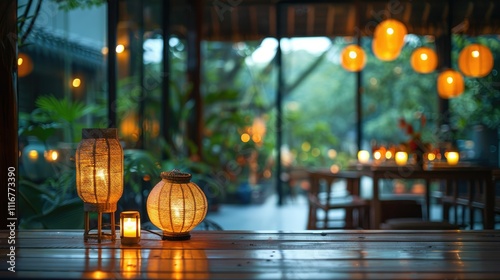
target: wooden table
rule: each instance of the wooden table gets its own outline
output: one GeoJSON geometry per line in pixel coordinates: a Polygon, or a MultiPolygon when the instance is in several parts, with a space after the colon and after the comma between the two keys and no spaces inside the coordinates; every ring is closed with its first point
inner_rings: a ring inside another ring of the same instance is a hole
{"type": "Polygon", "coordinates": [[[115,279],[133,278],[138,279],[319,279],[498,279],[500,275],[500,231],[368,231],[344,230],[289,232],[207,231],[194,231],[190,241],[161,241],[158,236],[143,231],[141,243],[136,246],[122,246],[119,239],[100,244],[93,242],[83,243],[83,230],[72,231],[68,230],[16,231],[15,274],[7,270],[5,259],[9,251],[7,241],[8,232],[0,232],[2,256],[0,278],[24,278],[69,279],[82,278],[115,279]]]}
{"type": "Polygon", "coordinates": [[[397,166],[380,166],[375,165],[371,166],[363,166],[357,170],[362,175],[373,178],[373,196],[371,204],[371,227],[375,229],[380,228],[380,210],[379,187],[379,181],[385,179],[424,179],[426,187],[425,197],[426,211],[426,216],[429,220],[430,210],[430,182],[434,180],[444,180],[447,185],[452,185],[451,182],[455,182],[461,180],[470,182],[471,181],[477,182],[484,186],[483,198],[485,205],[485,212],[483,224],[484,229],[494,229],[495,190],[492,178],[492,168],[466,167],[458,167],[454,168],[448,167],[444,168],[424,169],[418,169],[410,165],[401,167],[397,166]]]}

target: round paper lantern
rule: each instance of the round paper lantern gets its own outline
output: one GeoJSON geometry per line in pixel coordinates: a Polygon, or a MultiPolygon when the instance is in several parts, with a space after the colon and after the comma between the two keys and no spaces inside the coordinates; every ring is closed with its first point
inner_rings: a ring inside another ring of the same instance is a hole
{"type": "Polygon", "coordinates": [[[489,74],[492,70],[494,61],[493,56],[489,48],[483,45],[479,44],[471,44],[466,47],[460,52],[458,62],[459,68],[464,75],[470,77],[477,77],[475,78],[483,77],[489,74]]]}
{"type": "Polygon", "coordinates": [[[178,170],[173,170],[169,172],[162,172],[161,175],[162,180],[151,190],[147,200],[147,211],[151,222],[163,231],[163,239],[170,240],[185,240],[190,239],[190,231],[196,227],[205,218],[207,211],[207,200],[205,194],[195,183],[191,182],[191,174],[181,172],[178,170]]]}
{"type": "Polygon", "coordinates": [[[404,44],[404,39],[407,33],[407,30],[404,24],[396,20],[392,19],[388,19],[383,21],[376,26],[374,33],[374,38],[372,44],[372,48],[374,52],[375,56],[381,60],[390,61],[396,59],[399,55],[402,48],[404,44]]]}
{"type": "Polygon", "coordinates": [[[425,74],[433,72],[437,66],[437,55],[433,49],[426,47],[422,47],[415,49],[411,56],[410,62],[412,67],[416,72],[425,74]]]}
{"type": "Polygon", "coordinates": [[[395,49],[386,48],[384,45],[383,41],[381,40],[374,39],[372,43],[372,50],[375,56],[379,59],[383,61],[392,61],[394,60],[400,55],[401,49],[393,50],[395,49]]]}
{"type": "Polygon", "coordinates": [[[102,220],[102,213],[109,213],[111,217],[111,225],[115,225],[114,213],[117,208],[117,203],[123,192],[123,151],[120,142],[118,141],[116,128],[111,128],[107,129],[82,129],[82,139],[77,148],[75,156],[76,166],[76,186],[78,195],[84,201],[85,227],[84,240],[91,238],[97,238],[99,242],[103,239],[108,239],[115,240],[115,227],[111,226],[111,234],[106,234],[101,232],[102,220]],[[98,230],[97,234],[90,234],[89,223],[89,212],[98,212],[98,230]]]}
{"type": "Polygon", "coordinates": [[[463,93],[464,89],[464,80],[461,74],[457,71],[450,69],[442,72],[438,75],[437,82],[437,87],[438,93],[441,98],[447,99],[451,98],[456,97],[463,93]]]}
{"type": "Polygon", "coordinates": [[[356,45],[350,45],[346,47],[342,50],[341,57],[341,63],[342,67],[348,71],[355,72],[357,72],[363,69],[366,63],[366,55],[364,51],[360,46],[356,45]]]}

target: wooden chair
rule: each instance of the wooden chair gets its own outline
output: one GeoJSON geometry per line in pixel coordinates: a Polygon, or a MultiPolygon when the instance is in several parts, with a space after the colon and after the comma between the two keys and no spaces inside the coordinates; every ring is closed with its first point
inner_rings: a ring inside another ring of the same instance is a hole
{"type": "MultiPolygon", "coordinates": [[[[466,182],[462,182],[462,186],[455,180],[447,183],[441,199],[443,206],[443,218],[448,221],[449,217],[449,213],[450,209],[453,209],[453,217],[456,224],[460,222],[462,227],[466,227],[467,221],[466,216],[468,216],[468,222],[470,229],[474,229],[475,223],[475,212],[479,210],[484,221],[485,209],[485,197],[484,186],[479,182],[473,180],[466,182]],[[461,216],[459,220],[459,208],[461,216]]],[[[492,176],[493,184],[500,182],[500,169],[496,169],[492,171],[492,176]]],[[[496,193],[494,212],[495,215],[500,215],[500,197],[496,193]]]]}
{"type": "Polygon", "coordinates": [[[351,229],[362,227],[363,228],[369,228],[369,201],[359,198],[360,175],[356,172],[344,171],[335,174],[328,171],[309,171],[310,188],[308,193],[309,211],[308,225],[306,229],[330,229],[334,228],[351,229]],[[344,219],[339,221],[343,222],[343,226],[337,227],[332,225],[336,220],[331,217],[331,211],[341,209],[345,211],[344,219]],[[345,180],[347,193],[335,193],[332,187],[338,180],[345,180]],[[318,218],[319,213],[324,215],[318,218]]]}

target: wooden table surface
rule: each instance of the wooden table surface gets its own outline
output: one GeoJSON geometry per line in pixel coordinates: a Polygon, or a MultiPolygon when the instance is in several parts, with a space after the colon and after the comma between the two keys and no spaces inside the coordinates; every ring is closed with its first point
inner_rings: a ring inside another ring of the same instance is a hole
{"type": "Polygon", "coordinates": [[[62,279],[79,278],[115,279],[133,278],[162,279],[500,279],[500,231],[367,231],[345,230],[286,232],[212,231],[194,231],[190,241],[163,241],[156,235],[144,231],[140,244],[136,246],[122,246],[119,239],[99,244],[95,241],[83,243],[83,231],[30,230],[16,232],[15,265],[15,274],[7,270],[5,259],[11,245],[7,244],[8,232],[0,232],[1,264],[0,278],[37,278],[62,279]]]}

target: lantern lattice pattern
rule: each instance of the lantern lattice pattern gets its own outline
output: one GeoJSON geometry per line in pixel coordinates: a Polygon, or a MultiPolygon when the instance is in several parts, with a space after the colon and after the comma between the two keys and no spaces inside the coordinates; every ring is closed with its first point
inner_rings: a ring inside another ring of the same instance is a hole
{"type": "Polygon", "coordinates": [[[190,239],[190,231],[196,227],[205,218],[207,211],[207,200],[205,195],[201,189],[194,183],[190,181],[191,174],[181,172],[177,170],[171,170],[173,171],[161,173],[162,180],[151,190],[147,200],[147,210],[150,220],[154,225],[163,230],[163,239],[170,240],[185,240],[190,239]]]}
{"type": "Polygon", "coordinates": [[[350,45],[346,47],[345,47],[341,54],[341,64],[343,67],[345,69],[352,72],[357,72],[363,69],[366,63],[366,55],[364,51],[360,46],[356,45],[350,45]]]}
{"type": "Polygon", "coordinates": [[[76,164],[76,182],[77,192],[79,196],[84,202],[85,224],[84,240],[86,241],[90,238],[97,238],[99,242],[103,239],[108,239],[115,240],[115,220],[114,213],[117,208],[117,203],[123,192],[123,150],[117,138],[117,131],[114,127],[110,129],[82,129],[82,139],[78,146],[75,156],[76,164]],[[98,212],[98,225],[97,234],[90,234],[89,216],[89,212],[98,212]],[[102,213],[109,213],[111,217],[111,234],[102,232],[102,213]]]}
{"type": "Polygon", "coordinates": [[[437,87],[438,93],[441,98],[447,99],[451,98],[456,97],[463,93],[464,89],[464,79],[460,73],[452,69],[448,69],[440,73],[437,79],[437,87]]]}
{"type": "Polygon", "coordinates": [[[474,77],[478,78],[483,77],[489,74],[493,68],[494,61],[493,56],[489,48],[483,45],[479,44],[471,44],[466,47],[461,51],[459,55],[458,62],[459,68],[464,75],[470,77],[474,77]]]}
{"type": "Polygon", "coordinates": [[[411,65],[414,70],[419,73],[425,74],[433,72],[437,66],[437,56],[436,52],[432,49],[427,47],[421,47],[416,49],[415,49],[410,58],[411,65]]]}

